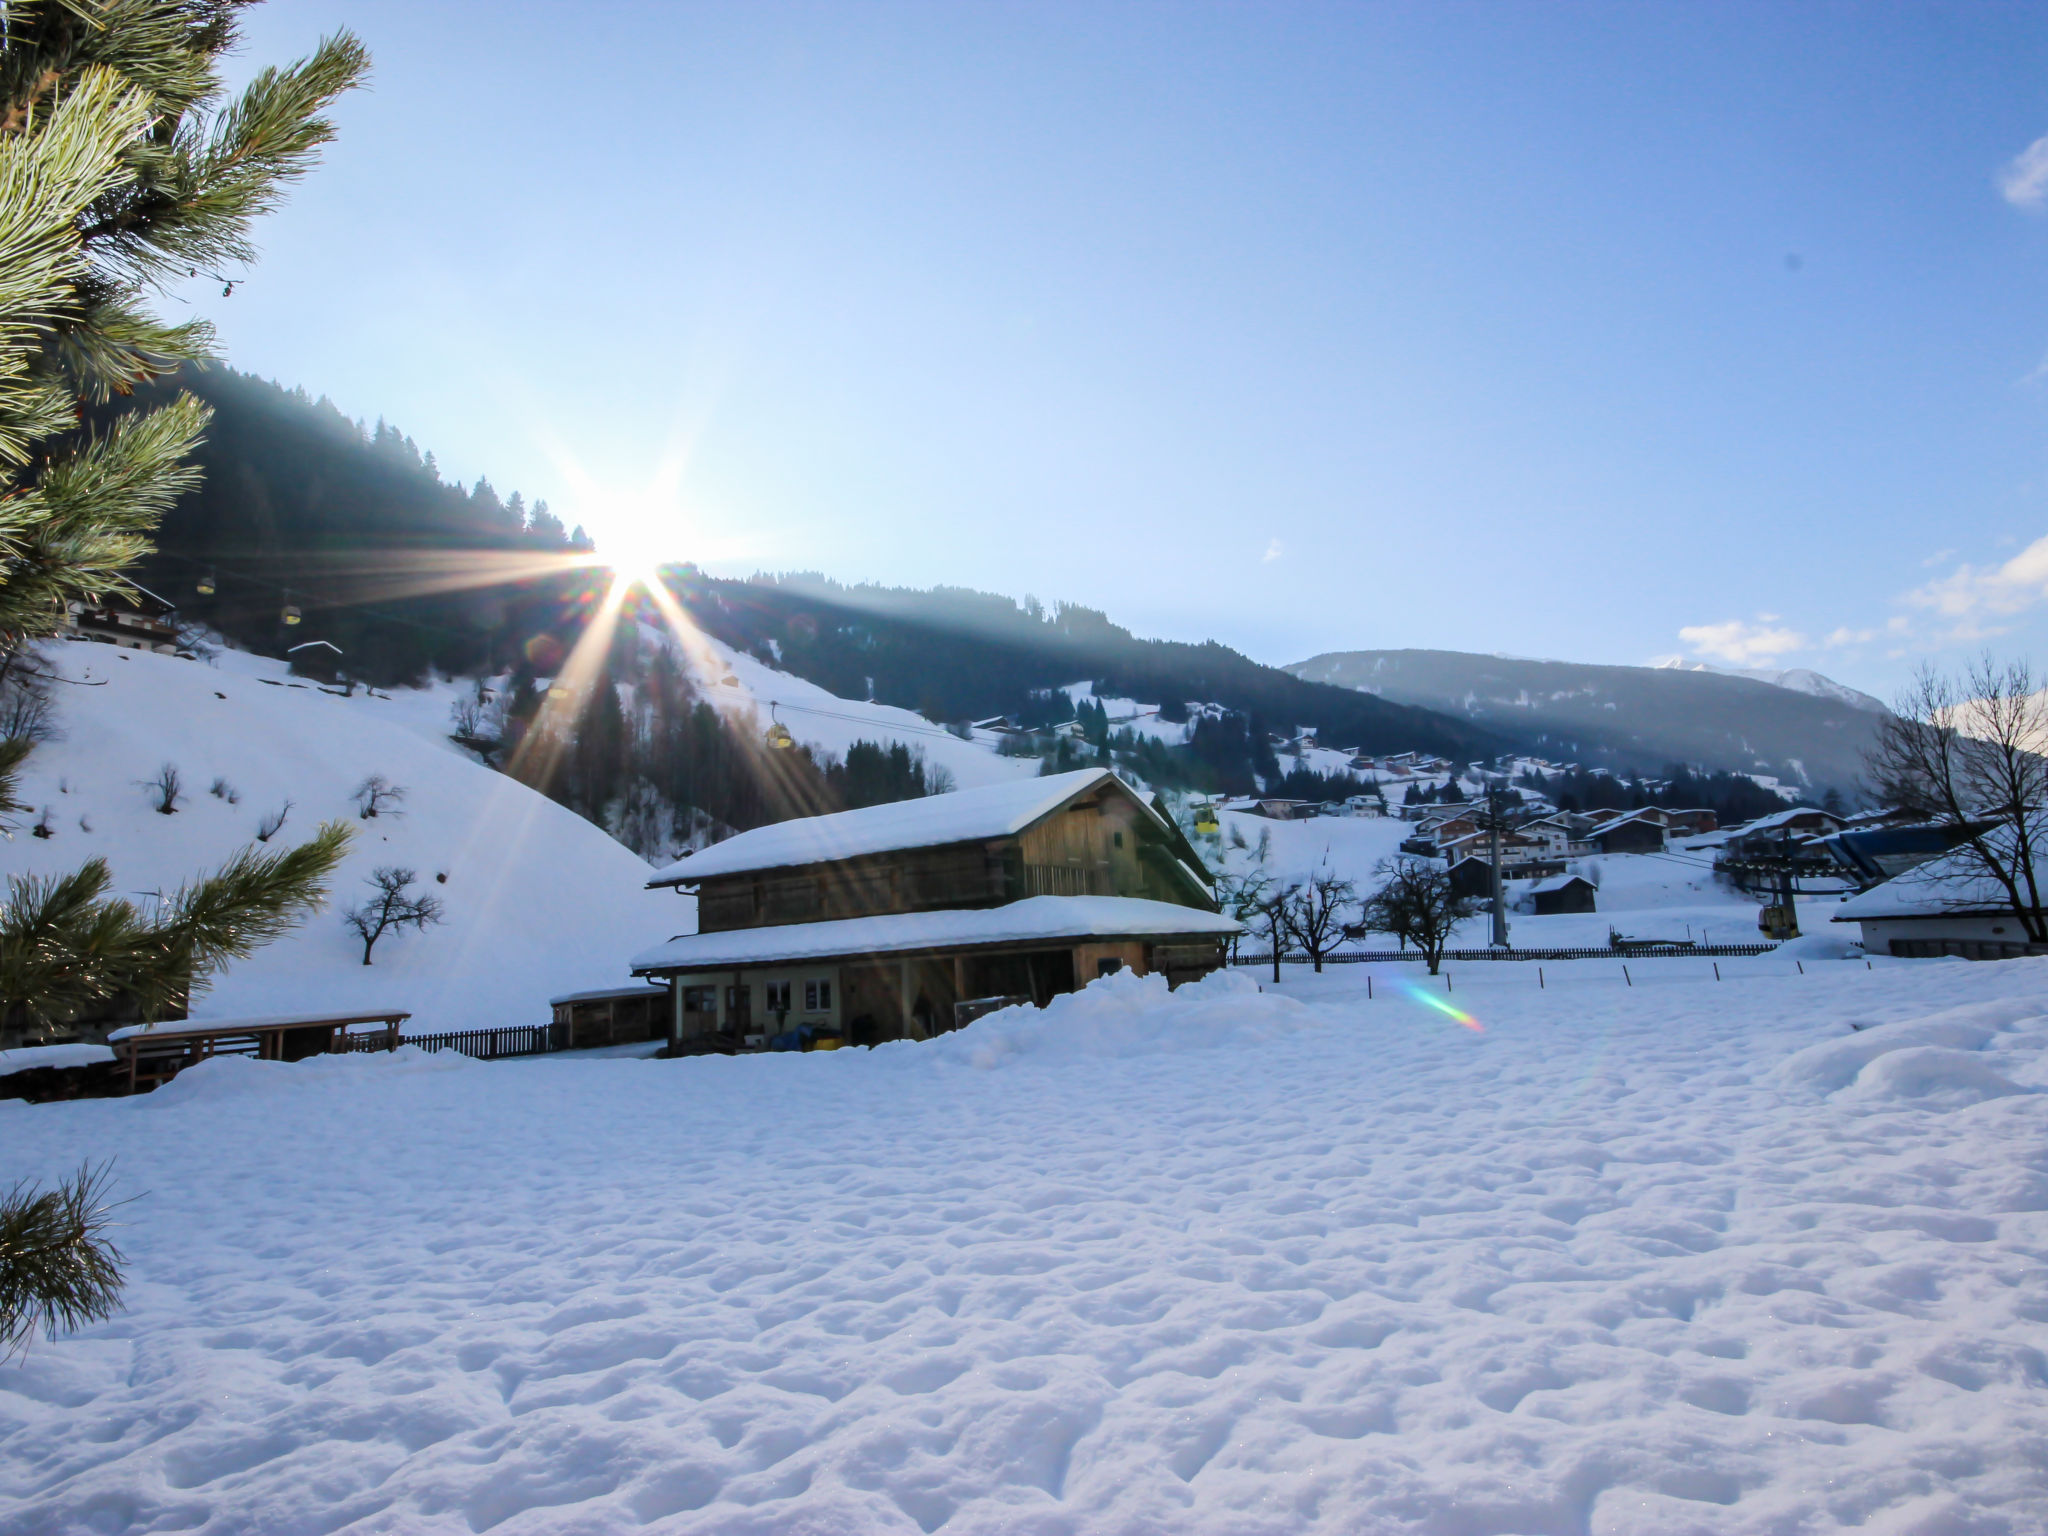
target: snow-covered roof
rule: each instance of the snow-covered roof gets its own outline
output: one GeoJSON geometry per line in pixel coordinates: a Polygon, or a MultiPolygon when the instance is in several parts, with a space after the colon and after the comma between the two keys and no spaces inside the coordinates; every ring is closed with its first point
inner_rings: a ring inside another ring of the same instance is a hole
{"type": "Polygon", "coordinates": [[[1532,882],[1529,888],[1529,894],[1548,893],[1562,890],[1574,883],[1592,884],[1579,875],[1566,873],[1552,876],[1532,882]]]}
{"type": "Polygon", "coordinates": [[[1795,806],[1782,811],[1750,821],[1728,831],[1736,838],[1745,838],[1757,833],[1775,830],[1789,824],[1798,818],[1819,816],[1839,827],[1843,819],[1833,813],[1808,806],[1795,806]]]}
{"type": "Polygon", "coordinates": [[[391,1009],[343,1013],[298,1014],[216,1019],[191,1019],[131,1025],[108,1031],[109,1043],[137,1036],[172,1037],[214,1034],[251,1033],[266,1029],[402,1022],[412,1016],[408,1011],[391,1009]]]}
{"type": "Polygon", "coordinates": [[[549,1007],[584,1002],[638,998],[643,996],[658,997],[664,995],[661,987],[643,982],[638,982],[570,992],[549,998],[549,1007]]]}
{"type": "Polygon", "coordinates": [[[1108,896],[1035,896],[995,908],[890,914],[813,923],[768,926],[680,936],[632,958],[635,973],[815,961],[851,956],[1092,938],[1227,937],[1244,931],[1234,919],[1202,909],[1146,899],[1108,896]]]}
{"type": "Polygon", "coordinates": [[[1015,781],[779,823],[748,831],[685,857],[657,872],[647,883],[650,887],[691,883],[716,876],[804,865],[904,850],[1012,836],[1079,795],[1105,782],[1122,784],[1108,768],[1095,768],[1015,781]]]}
{"type": "MultiPolygon", "coordinates": [[[[1916,917],[1936,917],[2007,912],[2011,910],[2004,888],[1990,876],[1967,850],[1957,850],[1930,860],[1843,901],[1832,916],[1831,921],[1916,917]]],[[[2048,872],[2036,868],[2040,877],[2048,882],[2048,872]]]]}
{"type": "Polygon", "coordinates": [[[110,1047],[86,1043],[67,1043],[47,1046],[0,1050],[0,1077],[37,1069],[63,1069],[113,1063],[117,1057],[110,1047]]]}

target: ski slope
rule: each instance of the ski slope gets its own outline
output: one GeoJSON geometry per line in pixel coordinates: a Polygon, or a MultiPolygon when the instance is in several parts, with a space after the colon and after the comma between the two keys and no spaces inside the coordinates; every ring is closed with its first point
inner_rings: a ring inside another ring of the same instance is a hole
{"type": "Polygon", "coordinates": [[[472,760],[446,740],[447,712],[457,687],[342,698],[289,675],[282,663],[228,651],[211,664],[81,642],[49,646],[47,655],[65,681],[54,688],[58,739],[39,745],[27,761],[21,792],[32,808],[0,851],[0,875],[67,873],[94,854],[109,860],[117,894],[147,899],[216,866],[254,840],[260,818],[292,802],[275,847],[303,838],[322,820],[343,818],[357,833],[326,912],[229,970],[192,1008],[196,1018],[367,1008],[411,1009],[413,1032],[545,1022],[552,994],[630,981],[625,962],[638,949],[695,927],[693,900],[642,889],[650,866],[574,813],[472,760]],[[338,912],[361,896],[373,868],[408,866],[446,907],[442,925],[382,938],[368,967],[338,912]],[[396,813],[363,820],[351,795],[370,774],[381,774],[406,792],[396,813]],[[175,813],[158,814],[144,785],[166,763],[176,766],[185,786],[175,813]],[[52,837],[30,835],[46,807],[52,837]]]}
{"type": "Polygon", "coordinates": [[[1045,1011],[1000,1012],[938,1042],[805,1056],[471,1064],[446,1055],[209,1062],[143,1099],[0,1107],[0,1163],[39,1179],[112,1157],[131,1281],[124,1313],[0,1369],[0,1530],[55,1536],[121,1531],[547,1536],[587,1533],[1124,1536],[1682,1536],[1710,1532],[2048,1533],[2048,1387],[2041,1257],[2048,1244],[2048,961],[1731,966],[1723,984],[1646,961],[1631,988],[1596,966],[1451,997],[1292,971],[1279,996],[1233,974],[1167,995],[1158,981],[1114,976],[1045,1011]]]}

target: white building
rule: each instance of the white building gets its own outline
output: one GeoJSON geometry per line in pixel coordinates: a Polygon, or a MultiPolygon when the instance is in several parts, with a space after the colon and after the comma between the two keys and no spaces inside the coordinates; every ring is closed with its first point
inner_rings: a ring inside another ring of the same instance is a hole
{"type": "Polygon", "coordinates": [[[1933,859],[1843,901],[1830,921],[1859,924],[1866,953],[1912,958],[1951,956],[1975,960],[2009,959],[2048,951],[2048,946],[2032,946],[2003,889],[1967,852],[1955,852],[1933,859]]]}

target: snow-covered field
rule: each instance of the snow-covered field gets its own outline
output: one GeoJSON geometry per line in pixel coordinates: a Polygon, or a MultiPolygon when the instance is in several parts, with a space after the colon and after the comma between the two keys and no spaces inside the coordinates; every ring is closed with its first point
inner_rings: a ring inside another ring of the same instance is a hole
{"type": "Polygon", "coordinates": [[[445,738],[455,686],[344,698],[289,676],[283,663],[226,651],[213,664],[77,642],[50,647],[50,661],[68,681],[53,688],[59,738],[36,747],[21,777],[28,811],[11,841],[0,843],[0,875],[68,873],[94,854],[109,860],[117,893],[131,897],[172,890],[253,843],[261,818],[291,804],[273,848],[304,838],[322,819],[345,819],[357,832],[328,911],[229,970],[192,1008],[196,1017],[225,1017],[383,1007],[411,1009],[415,1032],[545,1022],[551,994],[627,982],[626,961],[637,949],[695,927],[694,901],[642,888],[652,870],[643,860],[567,809],[470,759],[445,738]],[[387,865],[411,868],[446,909],[442,925],[381,939],[369,967],[338,913],[363,895],[370,870],[387,865]],[[352,792],[374,773],[406,792],[393,812],[362,820],[352,792]],[[168,763],[178,768],[184,786],[174,814],[159,814],[144,783],[168,763]],[[27,830],[47,810],[52,836],[39,839],[27,830]]]}
{"type": "Polygon", "coordinates": [[[10,1532],[577,1532],[1486,1533],[1877,1532],[1939,1536],[2048,1529],[2048,963],[1731,964],[1719,985],[1681,963],[1553,969],[1543,991],[1516,965],[1453,993],[1346,966],[1261,996],[1241,972],[1166,996],[1158,982],[1112,977],[1043,1013],[1001,1013],[931,1045],[737,1059],[466,1062],[446,1056],[207,1063],[148,1098],[0,1109],[0,1166],[47,1179],[89,1158],[116,1158],[132,1279],[126,1313],[0,1369],[0,1528],[10,1532]]]}

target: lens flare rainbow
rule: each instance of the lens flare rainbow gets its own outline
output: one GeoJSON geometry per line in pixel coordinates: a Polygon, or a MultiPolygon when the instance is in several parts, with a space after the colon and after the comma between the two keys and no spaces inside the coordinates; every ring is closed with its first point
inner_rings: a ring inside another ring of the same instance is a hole
{"type": "Polygon", "coordinates": [[[1402,988],[1410,997],[1445,1015],[1468,1030],[1484,1033],[1484,1028],[1475,1017],[1458,1007],[1447,997],[1414,982],[1402,982],[1402,988]]]}

